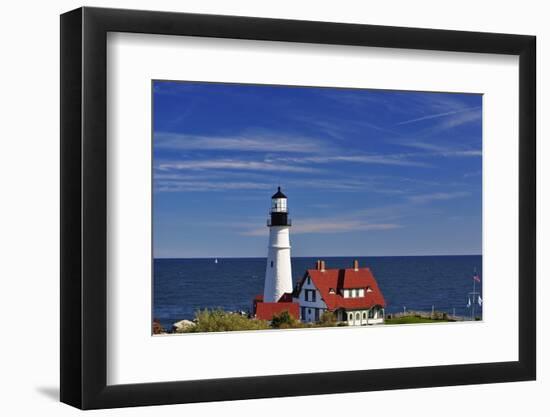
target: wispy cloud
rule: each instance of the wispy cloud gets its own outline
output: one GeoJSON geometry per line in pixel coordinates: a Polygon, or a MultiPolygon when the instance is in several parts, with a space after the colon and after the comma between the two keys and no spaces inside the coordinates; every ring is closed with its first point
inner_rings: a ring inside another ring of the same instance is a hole
{"type": "Polygon", "coordinates": [[[182,134],[165,132],[158,132],[154,134],[155,149],[186,150],[214,150],[260,152],[295,153],[316,153],[326,149],[326,145],[319,140],[307,137],[262,132],[252,133],[243,133],[238,135],[226,136],[215,136],[182,134]]]}
{"type": "Polygon", "coordinates": [[[460,157],[475,157],[482,156],[482,152],[481,149],[463,148],[458,148],[453,146],[447,145],[435,144],[426,142],[418,141],[401,141],[397,142],[402,146],[429,151],[424,155],[429,156],[460,157]]]}
{"type": "Polygon", "coordinates": [[[351,134],[359,132],[363,134],[366,132],[375,131],[393,135],[398,133],[386,127],[382,127],[375,123],[365,120],[366,119],[358,120],[353,118],[337,117],[332,116],[321,119],[315,116],[308,115],[294,114],[293,119],[303,123],[315,129],[319,132],[330,136],[339,140],[343,140],[351,134]]]}
{"type": "Polygon", "coordinates": [[[265,184],[254,182],[239,182],[235,181],[229,182],[207,181],[162,181],[155,185],[155,191],[160,192],[209,192],[235,190],[267,190],[272,188],[272,184],[265,184]]]}
{"type": "Polygon", "coordinates": [[[434,193],[409,196],[408,199],[411,203],[418,203],[423,204],[435,201],[442,201],[455,199],[465,197],[471,194],[468,192],[462,192],[458,191],[456,192],[438,192],[434,193]]]}
{"type": "MultiPolygon", "coordinates": [[[[388,223],[368,223],[360,221],[340,221],[333,219],[309,219],[306,221],[302,220],[299,224],[292,226],[292,234],[328,234],[350,232],[360,231],[387,230],[399,229],[402,226],[398,224],[388,223]]],[[[243,235],[250,236],[264,236],[268,233],[267,228],[263,227],[261,228],[257,228],[242,232],[243,235]]]]}
{"type": "Polygon", "coordinates": [[[463,178],[467,178],[476,177],[482,175],[482,171],[481,170],[477,170],[479,171],[468,172],[464,174],[463,173],[463,178]]]}
{"type": "Polygon", "coordinates": [[[161,162],[156,167],[159,171],[182,170],[235,170],[258,171],[287,172],[300,172],[305,173],[319,171],[313,168],[308,167],[261,161],[230,159],[211,159],[209,160],[190,160],[174,162],[161,162]]]}
{"type": "Polygon", "coordinates": [[[335,191],[348,191],[352,192],[365,191],[382,194],[396,195],[405,193],[405,191],[399,188],[394,184],[381,183],[372,179],[350,179],[346,178],[338,179],[332,179],[322,177],[324,178],[300,179],[291,179],[286,183],[293,188],[320,189],[335,191]]]}
{"type": "Polygon", "coordinates": [[[339,155],[317,156],[298,158],[278,158],[277,160],[282,162],[305,163],[324,164],[338,162],[369,164],[404,166],[419,167],[428,167],[431,165],[424,162],[412,160],[412,156],[418,156],[410,153],[399,153],[395,154],[369,154],[347,155],[339,155]]]}
{"type": "Polygon", "coordinates": [[[481,111],[480,113],[481,107],[470,107],[461,109],[453,110],[441,113],[432,114],[403,121],[396,124],[397,126],[420,122],[422,121],[434,119],[448,116],[452,116],[464,113],[471,113],[467,117],[463,117],[457,118],[455,122],[462,123],[467,121],[474,120],[480,117],[481,111]]]}

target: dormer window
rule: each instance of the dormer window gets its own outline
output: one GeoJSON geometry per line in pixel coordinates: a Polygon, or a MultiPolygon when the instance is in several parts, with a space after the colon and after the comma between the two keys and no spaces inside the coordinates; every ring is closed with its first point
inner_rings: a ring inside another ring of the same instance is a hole
{"type": "Polygon", "coordinates": [[[344,298],[358,298],[363,297],[365,296],[365,292],[364,288],[354,288],[350,289],[344,289],[342,290],[342,294],[344,298]]]}
{"type": "Polygon", "coordinates": [[[369,286],[366,288],[366,292],[368,293],[373,292],[372,288],[369,286]]]}
{"type": "Polygon", "coordinates": [[[329,294],[335,294],[336,293],[334,288],[330,288],[329,290],[329,294]]]}

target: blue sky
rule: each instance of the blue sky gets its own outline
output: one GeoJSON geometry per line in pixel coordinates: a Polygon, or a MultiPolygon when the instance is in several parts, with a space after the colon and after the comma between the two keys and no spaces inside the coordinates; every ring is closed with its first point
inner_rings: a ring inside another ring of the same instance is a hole
{"type": "Polygon", "coordinates": [[[351,256],[481,254],[482,142],[482,95],[373,90],[155,81],[153,85],[153,235],[154,257],[262,257],[266,255],[268,229],[266,225],[271,196],[280,184],[287,197],[292,220],[291,237],[292,256],[351,256]]]}

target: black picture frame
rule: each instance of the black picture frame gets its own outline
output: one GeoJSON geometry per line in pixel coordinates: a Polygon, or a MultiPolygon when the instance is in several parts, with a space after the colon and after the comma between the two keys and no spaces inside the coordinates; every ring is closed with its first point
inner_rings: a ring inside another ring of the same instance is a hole
{"type": "Polygon", "coordinates": [[[92,8],[84,7],[61,15],[61,363],[61,401],[82,409],[90,409],[320,394],[535,380],[536,376],[536,114],[536,38],[531,36],[349,24],[163,12],[92,8]],[[107,305],[106,264],[107,229],[106,46],[107,32],[121,32],[329,44],[515,55],[519,56],[519,294],[519,361],[508,362],[266,376],[107,386],[107,305]]]}

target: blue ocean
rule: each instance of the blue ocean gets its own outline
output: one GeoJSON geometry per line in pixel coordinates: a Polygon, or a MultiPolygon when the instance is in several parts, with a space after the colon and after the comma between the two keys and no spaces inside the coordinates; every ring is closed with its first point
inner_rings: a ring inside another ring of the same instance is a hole
{"type": "MultiPolygon", "coordinates": [[[[209,308],[221,308],[228,311],[251,311],[253,296],[263,293],[264,278],[266,258],[218,258],[217,264],[214,258],[208,259],[154,259],[154,294],[153,317],[159,320],[164,327],[170,329],[174,322],[184,319],[193,319],[195,310],[209,308]]],[[[464,256],[348,257],[323,257],[327,268],[350,268],[354,259],[358,259],[361,267],[368,266],[373,273],[387,302],[386,313],[395,313],[405,310],[431,311],[433,305],[436,311],[441,311],[462,316],[469,316],[471,310],[467,307],[469,294],[472,290],[474,269],[482,280],[482,255],[468,255],[464,256]]],[[[306,269],[314,268],[317,258],[291,258],[294,284],[303,276],[306,269]]],[[[481,307],[477,305],[476,316],[481,316],[481,307]]],[[[481,285],[476,282],[476,291],[481,291],[481,285]]]]}

